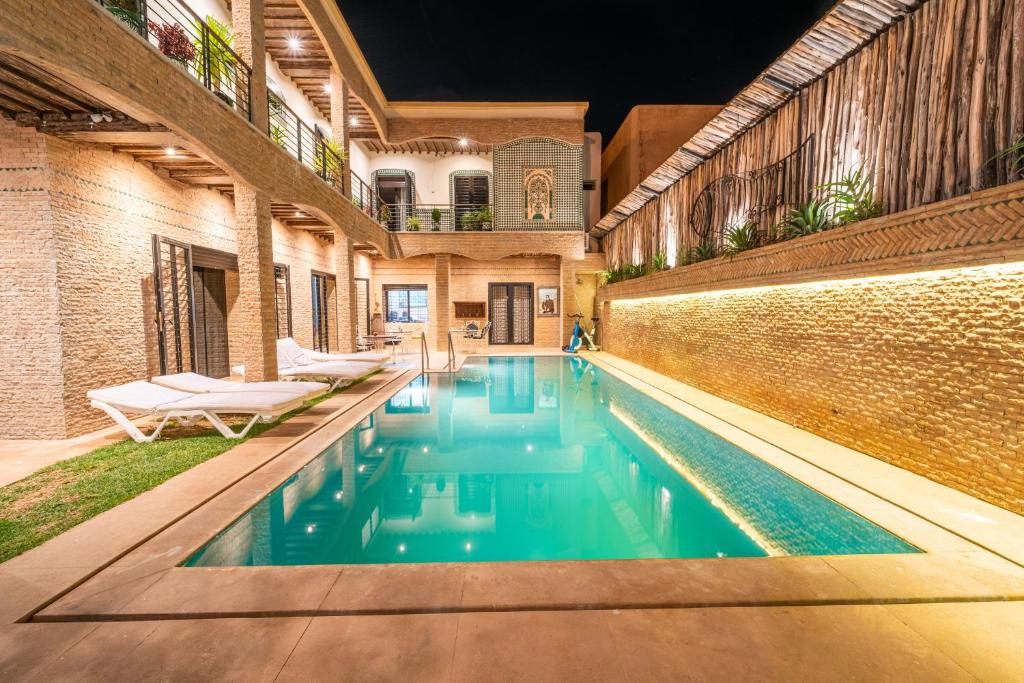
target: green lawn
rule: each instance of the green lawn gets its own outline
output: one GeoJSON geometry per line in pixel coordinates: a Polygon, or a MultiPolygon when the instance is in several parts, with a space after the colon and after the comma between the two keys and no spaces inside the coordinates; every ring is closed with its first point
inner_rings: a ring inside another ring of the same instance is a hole
{"type": "Polygon", "coordinates": [[[187,470],[304,411],[338,392],[310,401],[271,424],[256,424],[244,439],[226,439],[213,429],[168,427],[157,442],[141,444],[128,439],[46,467],[19,481],[0,488],[0,562],[8,560],[121,503],[134,497],[187,470]]]}

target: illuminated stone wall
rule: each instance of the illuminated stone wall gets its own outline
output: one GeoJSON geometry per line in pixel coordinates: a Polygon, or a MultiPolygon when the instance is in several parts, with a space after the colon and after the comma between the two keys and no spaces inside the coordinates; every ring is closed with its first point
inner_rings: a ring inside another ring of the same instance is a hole
{"type": "MultiPolygon", "coordinates": [[[[159,364],[155,335],[152,282],[152,235],[237,254],[233,202],[216,192],[171,181],[125,155],[96,146],[79,145],[0,121],[0,234],[0,284],[5,294],[0,312],[0,438],[64,438],[110,425],[109,418],[88,405],[87,390],[157,375],[159,364]]],[[[310,269],[334,272],[333,248],[306,231],[293,230],[274,222],[274,259],[291,267],[293,329],[299,342],[308,346],[312,340],[310,269]]],[[[227,288],[230,363],[241,363],[240,329],[231,308],[238,295],[237,273],[229,273],[227,288]]]]}
{"type": "Polygon", "coordinates": [[[795,240],[773,252],[774,258],[767,261],[756,253],[703,264],[689,277],[686,268],[603,288],[604,348],[613,354],[1014,511],[1024,512],[1024,224],[1020,186],[987,193],[988,202],[979,204],[977,195],[943,203],[925,220],[908,220],[901,214],[809,239],[807,245],[829,240],[832,259],[819,254],[817,269],[792,267],[789,285],[780,280],[788,262],[810,247],[795,240]],[[871,231],[884,233],[892,246],[852,265],[858,241],[871,231]],[[942,209],[973,236],[970,244],[958,244],[934,212],[942,209]],[[915,243],[931,246],[906,261],[915,243]],[[892,258],[903,272],[889,272],[892,258]],[[715,268],[729,272],[716,279],[715,268]]]}

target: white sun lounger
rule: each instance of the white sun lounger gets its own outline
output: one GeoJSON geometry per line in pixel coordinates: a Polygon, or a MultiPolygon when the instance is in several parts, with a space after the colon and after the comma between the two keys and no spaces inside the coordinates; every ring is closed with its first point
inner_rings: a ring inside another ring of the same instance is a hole
{"type": "Polygon", "coordinates": [[[290,365],[303,365],[320,362],[345,361],[370,364],[379,367],[390,359],[390,355],[386,353],[370,352],[364,352],[333,354],[319,352],[302,348],[292,337],[277,339],[279,365],[286,359],[290,365]]]}
{"type": "Polygon", "coordinates": [[[194,394],[180,391],[144,381],[137,381],[87,392],[92,406],[105,412],[137,442],[148,443],[156,439],[170,419],[177,419],[188,425],[200,418],[206,418],[224,437],[235,439],[244,437],[258,420],[269,421],[304,404],[304,397],[296,393],[257,391],[194,394]],[[162,420],[154,432],[147,436],[127,417],[126,413],[163,416],[162,420]],[[223,414],[253,415],[251,419],[240,432],[235,432],[220,419],[223,414]]]}
{"type": "Polygon", "coordinates": [[[205,393],[227,393],[256,391],[301,394],[306,401],[327,393],[330,387],[326,383],[306,381],[278,381],[245,383],[213,378],[191,372],[187,372],[153,377],[151,381],[155,384],[180,391],[196,394],[205,393]]]}
{"type": "MultiPolygon", "coordinates": [[[[347,361],[334,361],[336,362],[313,363],[297,366],[283,366],[278,368],[278,376],[289,378],[293,380],[325,380],[329,382],[329,391],[333,391],[339,387],[349,384],[370,374],[378,369],[381,365],[372,365],[364,363],[355,363],[347,361]]],[[[245,377],[245,365],[232,366],[232,371],[241,376],[245,377]]]]}

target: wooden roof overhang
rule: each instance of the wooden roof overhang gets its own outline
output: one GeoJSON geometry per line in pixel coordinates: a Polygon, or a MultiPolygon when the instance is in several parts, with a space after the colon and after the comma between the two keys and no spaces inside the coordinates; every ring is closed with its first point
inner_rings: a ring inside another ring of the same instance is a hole
{"type": "Polygon", "coordinates": [[[839,0],[830,10],[754,80],[742,90],[713,118],[596,223],[590,234],[596,237],[602,237],[737,137],[781,107],[803,88],[822,77],[892,25],[921,6],[927,0],[839,0]]]}

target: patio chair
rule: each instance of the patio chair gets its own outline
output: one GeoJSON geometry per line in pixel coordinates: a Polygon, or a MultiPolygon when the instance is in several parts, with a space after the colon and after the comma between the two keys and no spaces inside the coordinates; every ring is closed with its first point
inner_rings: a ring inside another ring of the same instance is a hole
{"type": "Polygon", "coordinates": [[[263,391],[301,394],[306,401],[327,393],[329,385],[325,383],[306,381],[278,381],[245,383],[213,378],[191,372],[154,376],[150,382],[165,387],[194,394],[205,393],[226,393],[256,391],[263,391]]]}
{"type": "MultiPolygon", "coordinates": [[[[476,351],[481,344],[482,340],[486,340],[491,326],[491,321],[487,321],[482,328],[476,329],[472,329],[467,324],[467,330],[463,338],[471,341],[470,346],[472,351],[476,351]]],[[[475,327],[475,323],[471,323],[475,327]]]]}
{"type": "Polygon", "coordinates": [[[138,443],[148,443],[156,440],[169,420],[176,419],[188,426],[201,418],[206,418],[224,438],[239,439],[245,436],[257,421],[270,421],[301,406],[305,399],[301,394],[285,392],[253,391],[206,393],[196,394],[176,390],[141,380],[102,389],[90,390],[87,395],[93,407],[104,411],[138,443]],[[153,433],[147,436],[130,420],[126,413],[161,416],[163,418],[153,433]],[[225,414],[252,415],[251,419],[239,433],[234,431],[219,417],[225,414]]]}

